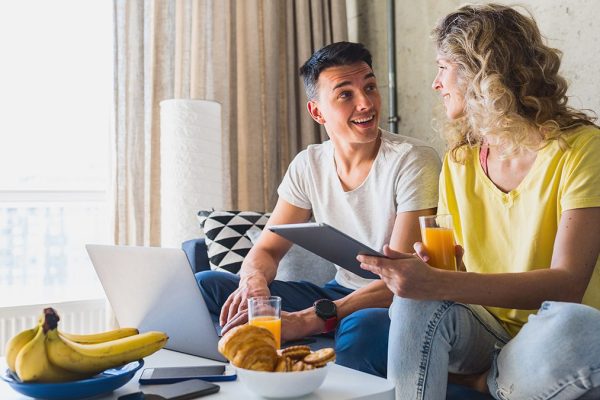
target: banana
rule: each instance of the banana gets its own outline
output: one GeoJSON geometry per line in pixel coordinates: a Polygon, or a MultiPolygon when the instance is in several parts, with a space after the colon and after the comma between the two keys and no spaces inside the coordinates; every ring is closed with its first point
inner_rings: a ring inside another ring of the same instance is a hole
{"type": "Polygon", "coordinates": [[[6,360],[8,367],[11,371],[16,372],[16,362],[17,356],[20,350],[29,342],[35,337],[39,327],[39,325],[34,328],[24,330],[19,333],[11,338],[6,345],[5,349],[6,356],[6,360]]]}
{"type": "Polygon", "coordinates": [[[73,342],[59,335],[57,329],[50,329],[47,334],[46,348],[48,357],[51,363],[66,370],[89,373],[95,373],[146,357],[162,348],[166,344],[168,337],[164,332],[153,331],[101,343],[91,344],[82,344],[73,342]]]}
{"type": "Polygon", "coordinates": [[[16,359],[16,372],[20,379],[25,382],[35,381],[42,382],[58,382],[76,380],[91,376],[90,373],[85,374],[68,371],[51,364],[47,358],[46,349],[46,336],[43,328],[40,327],[33,338],[21,348],[16,359]]]}
{"type": "Polygon", "coordinates": [[[121,328],[113,330],[99,333],[91,334],[75,334],[59,331],[59,335],[67,339],[72,342],[87,344],[101,343],[110,341],[126,337],[135,335],[139,333],[138,329],[134,328],[121,328]]]}

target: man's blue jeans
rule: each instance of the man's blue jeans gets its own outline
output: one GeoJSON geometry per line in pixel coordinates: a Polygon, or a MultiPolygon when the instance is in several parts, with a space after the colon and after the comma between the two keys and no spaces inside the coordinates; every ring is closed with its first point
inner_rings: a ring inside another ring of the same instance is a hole
{"type": "MultiPolygon", "coordinates": [[[[382,377],[386,377],[387,369],[388,335],[390,322],[387,308],[371,308],[358,311],[342,319],[339,323],[335,333],[336,363],[351,368],[382,377]]],[[[346,296],[353,291],[340,285],[335,281],[330,281],[323,288],[306,281],[297,282],[273,281],[269,286],[271,294],[282,298],[282,311],[293,312],[312,307],[313,303],[319,299],[325,299],[336,300],[346,296]]],[[[222,306],[230,294],[238,288],[240,276],[216,271],[204,271],[196,274],[199,286],[213,320],[217,323],[222,306]]]]}
{"type": "Polygon", "coordinates": [[[528,399],[545,400],[600,399],[600,311],[578,303],[544,302],[537,314],[533,315],[513,339],[491,314],[482,306],[467,305],[448,301],[419,301],[395,297],[390,311],[391,319],[389,350],[388,379],[396,384],[396,399],[444,399],[448,372],[467,375],[481,373],[490,369],[487,383],[492,397],[501,400],[515,400],[528,399]]]}

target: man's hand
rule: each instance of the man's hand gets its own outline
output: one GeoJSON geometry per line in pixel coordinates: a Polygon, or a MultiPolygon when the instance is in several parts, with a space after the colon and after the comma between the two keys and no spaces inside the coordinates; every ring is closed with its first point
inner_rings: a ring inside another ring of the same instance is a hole
{"type": "MultiPolygon", "coordinates": [[[[325,322],[315,314],[314,309],[310,308],[296,312],[281,312],[281,343],[292,340],[300,339],[312,335],[322,333],[325,328],[325,322]]],[[[244,324],[248,322],[248,314],[246,310],[240,312],[229,321],[222,329],[222,335],[231,329],[236,326],[244,324]]]]}
{"type": "MultiPolygon", "coordinates": [[[[299,339],[312,335],[321,333],[325,328],[325,321],[317,317],[313,309],[309,308],[298,312],[281,312],[281,318],[282,322],[281,329],[281,342],[299,339]]],[[[246,309],[238,313],[232,318],[226,324],[223,328],[221,333],[224,334],[231,329],[236,326],[244,324],[248,322],[248,313],[246,309]]]]}
{"type": "Polygon", "coordinates": [[[239,325],[242,325],[248,322],[248,313],[247,309],[239,312],[230,319],[222,328],[221,333],[222,335],[226,334],[229,330],[239,325]]]}
{"type": "MultiPolygon", "coordinates": [[[[270,292],[265,278],[259,274],[251,274],[240,280],[239,286],[228,298],[221,309],[220,320],[220,325],[225,328],[225,325],[232,321],[239,318],[238,314],[247,310],[247,299],[251,297],[262,296],[270,296],[270,292]]],[[[238,325],[242,322],[235,324],[238,325]]],[[[234,326],[233,324],[229,329],[234,326]]]]}

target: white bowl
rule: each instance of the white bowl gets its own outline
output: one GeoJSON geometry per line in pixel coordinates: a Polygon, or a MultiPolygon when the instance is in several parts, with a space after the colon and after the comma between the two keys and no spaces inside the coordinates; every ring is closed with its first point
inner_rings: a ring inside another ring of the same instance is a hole
{"type": "Polygon", "coordinates": [[[329,368],[329,364],[321,368],[317,368],[313,370],[293,372],[268,372],[248,370],[236,367],[238,376],[241,382],[251,391],[263,397],[278,398],[286,398],[302,396],[310,393],[316,390],[324,381],[329,368]]]}

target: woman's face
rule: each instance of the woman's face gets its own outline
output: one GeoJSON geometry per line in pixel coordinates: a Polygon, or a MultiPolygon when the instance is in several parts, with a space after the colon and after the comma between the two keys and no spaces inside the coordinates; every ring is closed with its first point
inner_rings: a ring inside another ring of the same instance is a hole
{"type": "Polygon", "coordinates": [[[438,72],[432,84],[433,89],[440,92],[445,106],[447,117],[452,120],[459,118],[464,114],[465,107],[464,90],[459,82],[458,69],[458,65],[452,62],[447,58],[439,53],[436,59],[438,67],[438,72]]]}

